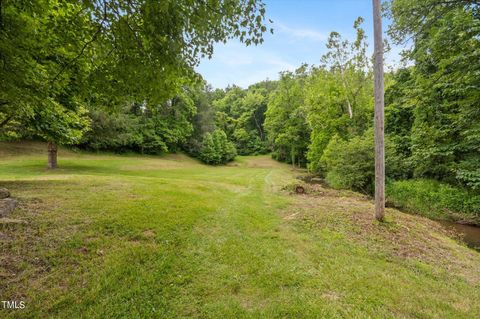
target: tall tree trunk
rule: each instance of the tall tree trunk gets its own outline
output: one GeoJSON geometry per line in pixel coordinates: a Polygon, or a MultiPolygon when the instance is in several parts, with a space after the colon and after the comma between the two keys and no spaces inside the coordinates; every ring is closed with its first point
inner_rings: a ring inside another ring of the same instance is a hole
{"type": "Polygon", "coordinates": [[[57,154],[58,150],[57,145],[53,142],[49,141],[48,144],[48,167],[49,169],[53,169],[57,168],[57,154]]]}
{"type": "Polygon", "coordinates": [[[296,158],[295,153],[295,149],[294,147],[291,151],[291,155],[292,165],[295,169],[295,156],[296,158]]]}
{"type": "Polygon", "coordinates": [[[261,126],[258,121],[256,117],[255,113],[254,111],[253,116],[254,120],[258,131],[259,132],[261,141],[264,141],[265,140],[264,135],[264,133],[261,126]]]}
{"type": "Polygon", "coordinates": [[[3,5],[2,0],[0,0],[0,30],[4,29],[3,28],[3,5]]]}
{"type": "Polygon", "coordinates": [[[348,96],[348,85],[344,71],[342,67],[340,67],[341,72],[342,84],[344,86],[345,92],[345,96],[347,103],[348,111],[350,119],[354,118],[353,117],[353,112],[352,105],[348,96]]]}
{"type": "Polygon", "coordinates": [[[347,99],[348,111],[350,119],[354,118],[353,117],[353,113],[352,106],[348,98],[347,99]]]}
{"type": "Polygon", "coordinates": [[[374,32],[375,62],[374,72],[375,74],[375,218],[380,221],[384,220],[385,210],[385,158],[384,135],[384,80],[383,49],[381,7],[380,0],[373,0],[374,32]]]}

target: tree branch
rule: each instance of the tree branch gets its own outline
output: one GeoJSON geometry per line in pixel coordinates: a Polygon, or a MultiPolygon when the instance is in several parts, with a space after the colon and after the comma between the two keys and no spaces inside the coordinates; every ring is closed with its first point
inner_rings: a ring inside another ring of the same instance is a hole
{"type": "Polygon", "coordinates": [[[103,28],[103,22],[105,22],[107,18],[107,10],[106,8],[107,4],[104,0],[104,16],[99,25],[96,31],[92,37],[92,39],[86,42],[85,43],[81,49],[78,55],[69,62],[65,64],[49,83],[54,83],[65,70],[79,59],[84,53],[87,47],[96,40],[98,36],[101,32],[103,28]]]}

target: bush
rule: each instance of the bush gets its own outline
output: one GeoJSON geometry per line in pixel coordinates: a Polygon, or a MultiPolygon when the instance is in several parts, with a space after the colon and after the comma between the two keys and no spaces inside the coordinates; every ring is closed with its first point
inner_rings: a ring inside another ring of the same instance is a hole
{"type": "Polygon", "coordinates": [[[322,172],[322,167],[323,165],[321,161],[323,155],[332,137],[328,132],[318,131],[320,132],[312,132],[311,137],[311,141],[308,147],[307,157],[308,161],[308,169],[313,172],[322,172]]]}
{"type": "Polygon", "coordinates": [[[216,165],[220,164],[224,164],[234,159],[237,154],[234,144],[228,140],[226,135],[224,131],[218,129],[211,133],[206,133],[203,138],[202,145],[200,151],[199,158],[204,162],[208,164],[216,165]]]}
{"type": "MultiPolygon", "coordinates": [[[[374,143],[373,130],[369,129],[361,136],[354,137],[347,141],[341,139],[337,134],[330,140],[320,160],[320,166],[325,175],[326,182],[332,187],[340,189],[349,189],[369,194],[373,194],[374,190],[375,174],[375,148],[374,143]]],[[[394,179],[404,177],[404,172],[408,171],[406,161],[395,153],[395,146],[386,139],[385,145],[386,161],[386,175],[387,179],[394,179]]]]}
{"type": "Polygon", "coordinates": [[[434,219],[443,219],[480,224],[480,194],[458,187],[432,180],[419,179],[417,180],[411,180],[397,181],[387,184],[387,198],[389,203],[396,207],[434,219]]]}
{"type": "Polygon", "coordinates": [[[320,162],[326,173],[325,178],[328,184],[335,188],[351,189],[367,193],[371,193],[373,189],[374,173],[374,154],[373,143],[367,139],[359,137],[354,137],[349,141],[345,141],[336,135],[330,141],[324,152],[320,162]]]}
{"type": "Polygon", "coordinates": [[[466,186],[474,190],[480,190],[480,165],[477,160],[473,159],[468,159],[459,164],[457,168],[455,169],[456,177],[457,182],[461,183],[466,186]]]}

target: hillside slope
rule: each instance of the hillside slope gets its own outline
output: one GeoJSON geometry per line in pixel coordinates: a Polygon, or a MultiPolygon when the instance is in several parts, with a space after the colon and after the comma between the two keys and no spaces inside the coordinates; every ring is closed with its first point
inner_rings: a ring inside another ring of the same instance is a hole
{"type": "Polygon", "coordinates": [[[310,195],[292,195],[281,189],[300,173],[267,157],[241,157],[230,166],[208,167],[183,155],[156,157],[100,155],[59,151],[59,170],[47,171],[43,144],[0,144],[0,187],[8,187],[21,204],[10,220],[0,220],[0,300],[25,300],[26,309],[13,311],[0,309],[0,317],[23,318],[183,318],[480,318],[480,254],[456,242],[435,222],[389,209],[387,223],[379,224],[372,219],[373,204],[356,193],[335,191],[319,187],[310,195]]]}

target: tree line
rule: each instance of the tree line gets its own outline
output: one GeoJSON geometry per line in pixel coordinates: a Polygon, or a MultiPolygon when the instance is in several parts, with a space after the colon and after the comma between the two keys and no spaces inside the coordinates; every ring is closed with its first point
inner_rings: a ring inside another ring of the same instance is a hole
{"type": "Polygon", "coordinates": [[[198,85],[184,87],[181,94],[163,104],[153,107],[135,103],[123,103],[114,108],[97,106],[88,112],[90,128],[83,136],[77,146],[95,151],[136,152],[147,154],[159,154],[169,152],[184,151],[209,164],[223,164],[233,160],[236,155],[246,155],[267,154],[270,150],[264,125],[269,96],[276,85],[276,81],[265,81],[244,89],[234,85],[225,89],[214,89],[203,82],[198,85]]]}

